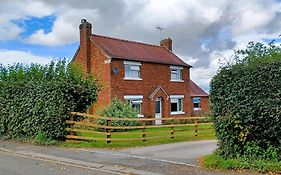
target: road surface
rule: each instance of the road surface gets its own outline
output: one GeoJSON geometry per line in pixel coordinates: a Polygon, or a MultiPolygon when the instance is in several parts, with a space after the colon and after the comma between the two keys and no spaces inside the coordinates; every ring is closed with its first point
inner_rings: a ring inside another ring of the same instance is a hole
{"type": "Polygon", "coordinates": [[[38,175],[36,174],[45,175],[81,175],[94,174],[106,175],[119,174],[142,175],[158,175],[162,174],[169,175],[223,175],[227,174],[232,175],[238,175],[235,173],[230,173],[215,171],[210,171],[204,170],[197,166],[197,158],[203,155],[209,154],[216,148],[216,141],[203,141],[185,142],[155,146],[134,148],[119,150],[97,149],[68,149],[56,147],[46,147],[36,146],[13,142],[0,141],[0,175],[38,175]]]}

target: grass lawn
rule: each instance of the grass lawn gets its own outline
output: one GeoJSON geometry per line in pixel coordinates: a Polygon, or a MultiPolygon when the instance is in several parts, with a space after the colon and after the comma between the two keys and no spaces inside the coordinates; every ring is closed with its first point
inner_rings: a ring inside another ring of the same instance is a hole
{"type": "Polygon", "coordinates": [[[245,170],[257,172],[262,173],[271,173],[269,174],[276,173],[281,173],[281,162],[279,161],[263,160],[257,159],[251,160],[243,158],[231,159],[224,159],[218,155],[212,154],[213,155],[209,155],[202,158],[201,165],[207,168],[219,169],[230,170],[240,170],[245,171],[245,170]]]}
{"type": "MultiPolygon", "coordinates": [[[[208,125],[200,124],[198,127],[199,131],[197,136],[195,136],[194,126],[178,126],[173,128],[176,130],[174,139],[169,138],[171,137],[170,132],[171,128],[150,128],[146,130],[147,134],[146,136],[147,140],[145,142],[140,140],[134,141],[113,141],[108,145],[105,140],[86,141],[76,142],[70,142],[62,143],[61,146],[66,147],[81,147],[112,148],[117,148],[128,147],[143,146],[156,145],[170,143],[185,141],[203,140],[216,139],[214,131],[212,125],[208,125]],[[166,138],[155,138],[160,136],[166,138]],[[209,129],[207,130],[199,130],[201,129],[209,129]],[[181,136],[175,136],[179,134],[181,136]]],[[[112,138],[125,138],[123,139],[132,138],[142,138],[142,130],[140,129],[124,132],[112,132],[112,138]]],[[[75,134],[83,137],[100,138],[106,138],[106,133],[92,134],[94,133],[81,133],[83,132],[75,134]]]]}

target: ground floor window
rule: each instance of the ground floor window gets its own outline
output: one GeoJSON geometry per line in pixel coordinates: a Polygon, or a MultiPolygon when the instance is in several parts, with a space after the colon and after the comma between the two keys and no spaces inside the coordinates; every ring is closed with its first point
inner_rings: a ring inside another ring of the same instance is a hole
{"type": "Polygon", "coordinates": [[[172,95],[170,96],[171,106],[171,114],[184,114],[183,109],[183,101],[184,95],[172,95]]]}
{"type": "Polygon", "coordinates": [[[143,117],[142,112],[142,108],[143,96],[141,95],[127,95],[123,97],[125,98],[124,99],[134,108],[137,109],[138,113],[138,117],[143,117]]]}
{"type": "Polygon", "coordinates": [[[195,97],[194,96],[193,101],[194,110],[200,110],[200,104],[201,98],[199,97],[195,97]]]}

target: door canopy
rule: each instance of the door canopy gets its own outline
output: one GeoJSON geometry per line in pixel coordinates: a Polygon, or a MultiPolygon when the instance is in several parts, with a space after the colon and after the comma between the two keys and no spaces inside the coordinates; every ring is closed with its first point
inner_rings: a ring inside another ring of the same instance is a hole
{"type": "Polygon", "coordinates": [[[156,98],[161,97],[164,99],[168,100],[169,98],[169,97],[162,87],[160,86],[159,86],[155,89],[154,90],[149,96],[149,99],[152,100],[156,100],[156,98]]]}

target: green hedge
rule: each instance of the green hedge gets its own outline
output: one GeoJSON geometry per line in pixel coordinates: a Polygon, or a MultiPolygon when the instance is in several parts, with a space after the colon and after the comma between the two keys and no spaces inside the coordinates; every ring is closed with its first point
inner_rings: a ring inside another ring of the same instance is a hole
{"type": "Polygon", "coordinates": [[[65,121],[71,111],[76,111],[85,112],[88,107],[97,99],[98,86],[96,82],[93,78],[83,75],[81,69],[72,65],[67,65],[65,61],[60,61],[56,63],[53,62],[45,66],[33,64],[29,66],[19,64],[7,67],[0,65],[0,137],[4,138],[21,139],[33,139],[39,134],[43,134],[49,139],[56,140],[60,140],[64,139],[65,131],[65,121]]]}
{"type": "Polygon", "coordinates": [[[261,149],[266,152],[268,149],[273,150],[278,153],[280,159],[281,137],[281,49],[272,43],[267,46],[260,43],[249,43],[248,47],[244,50],[240,50],[236,52],[236,63],[222,67],[217,74],[213,78],[211,82],[210,99],[212,105],[212,109],[214,117],[214,124],[219,142],[219,146],[218,153],[225,157],[237,157],[245,155],[249,157],[259,157],[258,153],[254,151],[249,153],[249,149],[257,150],[261,149]]]}

